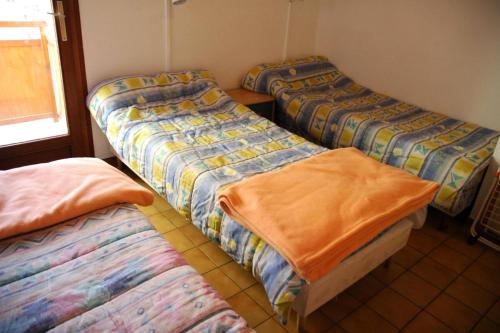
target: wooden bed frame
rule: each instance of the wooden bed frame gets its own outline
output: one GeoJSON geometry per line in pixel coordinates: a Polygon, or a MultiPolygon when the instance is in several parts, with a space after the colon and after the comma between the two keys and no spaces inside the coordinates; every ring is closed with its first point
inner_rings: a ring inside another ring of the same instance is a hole
{"type": "MultiPolygon", "coordinates": [[[[427,211],[427,207],[419,209],[409,216],[403,219],[382,235],[364,248],[352,255],[343,261],[336,267],[322,278],[312,283],[305,285],[293,303],[289,316],[290,327],[294,327],[297,332],[302,332],[301,328],[307,320],[307,316],[338,295],[343,291],[362,278],[380,265],[385,263],[388,265],[391,257],[402,248],[406,246],[411,231],[413,227],[420,228],[425,222],[427,211]]],[[[121,169],[123,164],[129,166],[111,147],[113,153],[117,159],[117,167],[121,169]]],[[[128,168],[147,184],[149,183],[140,175],[128,168]]]]}

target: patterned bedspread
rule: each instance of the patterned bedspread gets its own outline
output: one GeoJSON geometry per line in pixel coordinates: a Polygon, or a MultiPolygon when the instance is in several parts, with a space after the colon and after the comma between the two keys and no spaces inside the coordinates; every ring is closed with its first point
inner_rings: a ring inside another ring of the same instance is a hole
{"type": "Polygon", "coordinates": [[[301,135],[328,148],[356,147],[377,160],[405,170],[422,178],[435,181],[441,184],[441,188],[434,198],[433,206],[453,216],[459,213],[471,204],[484,171],[488,164],[496,145],[499,133],[489,129],[447,117],[439,113],[431,112],[373,91],[356,83],[342,73],[324,57],[310,57],[277,64],[266,64],[257,66],[249,71],[242,82],[246,89],[276,95],[279,106],[278,116],[284,126],[301,135]]]}
{"type": "Polygon", "coordinates": [[[136,208],[130,205],[117,205],[38,231],[0,241],[0,332],[71,331],[89,331],[196,332],[230,332],[249,331],[244,320],[236,314],[222,298],[180,256],[159,234],[136,208]]]}
{"type": "Polygon", "coordinates": [[[226,186],[247,177],[278,168],[291,162],[305,158],[326,150],[291,133],[260,117],[244,106],[235,102],[220,89],[207,71],[193,71],[178,73],[163,73],[153,77],[132,77],[120,78],[102,83],[89,95],[88,102],[89,108],[114,149],[135,172],[139,174],[179,212],[189,219],[208,237],[219,244],[234,260],[253,272],[254,276],[263,283],[271,303],[278,314],[285,315],[304,282],[278,253],[256,236],[225,215],[218,204],[217,193],[226,186]]]}

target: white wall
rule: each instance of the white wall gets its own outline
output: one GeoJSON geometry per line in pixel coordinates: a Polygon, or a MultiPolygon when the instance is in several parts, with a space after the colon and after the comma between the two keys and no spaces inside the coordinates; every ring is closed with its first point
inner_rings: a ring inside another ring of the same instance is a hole
{"type": "Polygon", "coordinates": [[[320,0],[320,7],[316,40],[316,52],[327,56],[344,72],[359,82],[373,89],[432,110],[498,130],[500,129],[500,0],[377,0],[320,0]]]}
{"type": "MultiPolygon", "coordinates": [[[[89,90],[95,85],[102,80],[125,74],[132,74],[151,73],[161,71],[165,68],[166,57],[165,46],[165,21],[164,0],[79,0],[86,73],[89,90]]],[[[93,120],[92,127],[95,153],[97,157],[104,158],[112,156],[108,142],[93,120]]]]}

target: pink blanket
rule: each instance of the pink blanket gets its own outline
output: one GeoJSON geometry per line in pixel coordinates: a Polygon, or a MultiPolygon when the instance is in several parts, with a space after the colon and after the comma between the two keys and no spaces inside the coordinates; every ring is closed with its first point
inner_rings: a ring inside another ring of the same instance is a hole
{"type": "Polygon", "coordinates": [[[149,205],[154,201],[154,196],[150,191],[136,183],[121,172],[101,160],[94,158],[70,158],[48,163],[33,165],[0,172],[0,239],[50,226],[104,207],[119,203],[130,203],[144,205],[149,205]]]}

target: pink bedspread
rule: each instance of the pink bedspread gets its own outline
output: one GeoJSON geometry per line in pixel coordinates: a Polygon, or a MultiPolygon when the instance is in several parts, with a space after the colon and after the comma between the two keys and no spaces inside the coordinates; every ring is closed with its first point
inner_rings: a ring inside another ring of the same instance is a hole
{"type": "Polygon", "coordinates": [[[0,239],[47,227],[92,211],[119,203],[130,203],[144,205],[149,205],[154,201],[154,196],[150,191],[136,183],[124,174],[101,160],[94,158],[70,158],[48,163],[33,165],[0,172],[0,239]]]}

